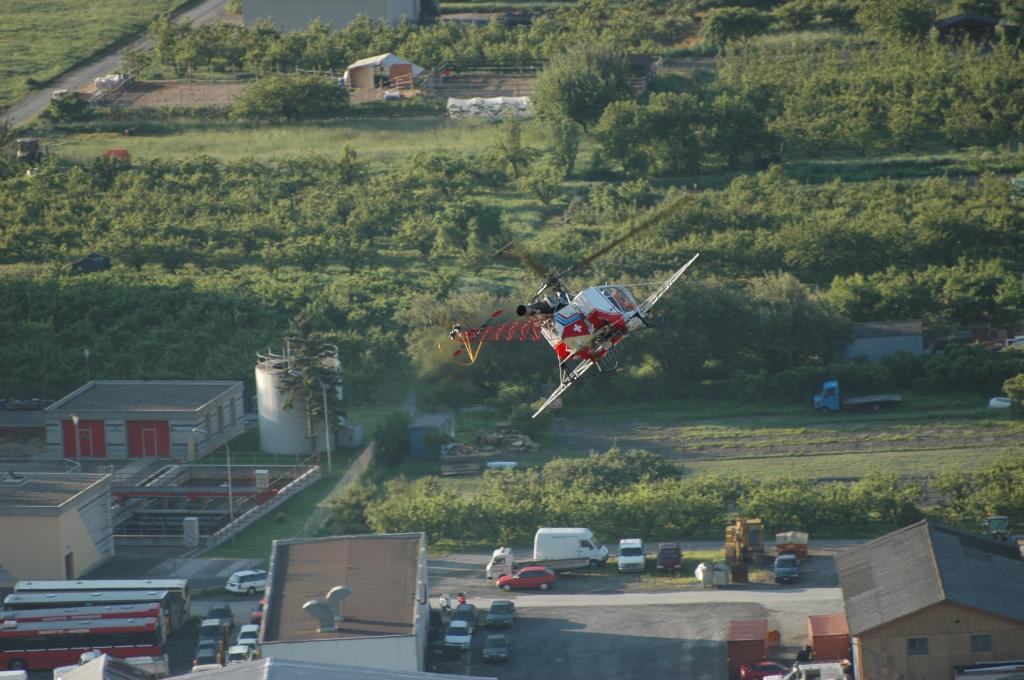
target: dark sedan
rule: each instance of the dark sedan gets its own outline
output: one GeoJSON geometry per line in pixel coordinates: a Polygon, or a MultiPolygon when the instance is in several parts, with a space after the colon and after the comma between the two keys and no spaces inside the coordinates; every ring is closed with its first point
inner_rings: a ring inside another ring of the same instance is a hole
{"type": "Polygon", "coordinates": [[[486,617],[486,625],[490,627],[509,627],[513,625],[516,611],[514,602],[506,600],[496,600],[491,605],[486,617]]]}
{"type": "Polygon", "coordinates": [[[508,661],[509,655],[509,644],[507,636],[503,634],[493,634],[487,636],[484,642],[482,657],[484,661],[508,661]]]}

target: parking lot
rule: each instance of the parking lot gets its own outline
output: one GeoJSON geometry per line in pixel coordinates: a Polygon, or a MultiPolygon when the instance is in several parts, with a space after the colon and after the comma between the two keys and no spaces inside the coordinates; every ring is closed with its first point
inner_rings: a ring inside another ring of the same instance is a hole
{"type": "MultiPolygon", "coordinates": [[[[831,555],[849,543],[819,543],[804,565],[800,583],[791,586],[757,583],[705,590],[676,575],[658,574],[650,566],[645,574],[618,574],[613,564],[560,577],[549,592],[525,591],[501,592],[484,575],[487,553],[460,553],[429,559],[430,605],[437,607],[439,594],[464,592],[483,616],[494,599],[509,599],[517,604],[517,619],[513,628],[500,630],[510,639],[510,661],[484,663],[480,651],[489,629],[481,627],[473,637],[472,649],[452,663],[441,664],[438,671],[511,680],[557,677],[561,680],[591,680],[595,677],[644,678],[665,674],[695,679],[726,680],[725,635],[728,620],[766,619],[770,629],[780,631],[784,652],[793,655],[805,642],[807,615],[840,612],[843,606],[831,555]]],[[[192,613],[201,619],[210,607],[223,602],[230,603],[238,629],[261,598],[220,592],[228,571],[244,566],[229,560],[170,560],[165,557],[160,569],[146,569],[148,577],[184,569],[194,573],[197,586],[212,589],[193,597],[192,613]]],[[[168,639],[167,651],[173,674],[190,670],[197,632],[191,628],[168,639]]],[[[683,551],[720,549],[720,542],[683,543],[683,551]]],[[[122,564],[122,571],[143,571],[130,560],[122,564]]]]}
{"type": "Polygon", "coordinates": [[[483,663],[481,656],[482,641],[489,631],[483,627],[474,636],[473,647],[462,664],[449,664],[438,670],[510,680],[556,677],[562,680],[590,680],[595,677],[644,678],[659,676],[714,680],[726,680],[725,635],[728,621],[766,619],[770,629],[779,630],[784,651],[792,656],[805,643],[807,615],[841,612],[843,606],[829,549],[818,552],[807,561],[801,583],[791,586],[752,584],[716,589],[674,585],[679,579],[655,574],[618,574],[611,565],[592,571],[563,575],[549,592],[529,591],[500,592],[482,574],[487,555],[466,553],[430,561],[432,605],[441,592],[466,592],[468,601],[484,613],[493,599],[514,600],[519,614],[513,628],[503,630],[510,639],[510,660],[506,663],[483,663]]]}

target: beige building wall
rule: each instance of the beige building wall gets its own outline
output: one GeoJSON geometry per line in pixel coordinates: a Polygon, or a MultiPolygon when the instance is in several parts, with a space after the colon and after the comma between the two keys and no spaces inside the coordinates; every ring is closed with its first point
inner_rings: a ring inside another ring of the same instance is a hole
{"type": "Polygon", "coordinates": [[[932,606],[904,619],[882,626],[854,639],[854,656],[857,661],[857,680],[951,680],[953,676],[952,666],[1020,659],[1024,650],[1024,623],[1011,621],[948,602],[932,606]],[[987,634],[991,636],[991,653],[971,653],[971,635],[987,634]],[[907,654],[909,638],[927,638],[928,654],[911,656],[907,654]]]}
{"type": "Polygon", "coordinates": [[[42,580],[55,580],[64,579],[64,555],[61,551],[61,539],[60,518],[55,515],[24,515],[20,516],[0,516],[0,533],[4,538],[0,543],[0,564],[17,580],[33,579],[42,580]]]}
{"type": "MultiPolygon", "coordinates": [[[[368,667],[393,671],[419,671],[422,660],[420,646],[415,635],[392,636],[264,643],[260,646],[262,655],[291,660],[331,664],[339,664],[368,667]]],[[[317,622],[311,618],[311,629],[316,630],[317,622]]]]}
{"type": "MultiPolygon", "coordinates": [[[[58,547],[62,552],[61,559],[63,563],[69,553],[72,557],[74,574],[70,578],[76,578],[93,566],[97,565],[109,556],[101,553],[93,539],[77,508],[70,508],[59,517],[59,540],[58,547]]],[[[64,578],[63,575],[57,578],[64,578]]]]}

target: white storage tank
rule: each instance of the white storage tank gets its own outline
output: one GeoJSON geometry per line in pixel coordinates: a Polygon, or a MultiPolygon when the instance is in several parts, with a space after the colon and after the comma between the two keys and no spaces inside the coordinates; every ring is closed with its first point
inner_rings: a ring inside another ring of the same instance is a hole
{"type": "Polygon", "coordinates": [[[310,452],[310,444],[307,432],[306,406],[304,401],[294,401],[289,409],[284,408],[286,396],[281,390],[281,383],[290,366],[285,354],[268,351],[257,355],[258,361],[255,370],[259,431],[262,452],[274,454],[304,454],[310,452]]]}

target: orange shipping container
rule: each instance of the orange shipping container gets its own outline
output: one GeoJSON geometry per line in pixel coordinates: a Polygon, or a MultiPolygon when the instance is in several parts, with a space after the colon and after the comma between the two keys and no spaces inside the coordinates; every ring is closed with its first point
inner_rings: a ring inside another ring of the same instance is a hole
{"type": "Polygon", "coordinates": [[[753,621],[730,621],[728,625],[727,640],[727,659],[729,679],[734,680],[740,677],[740,666],[744,664],[751,664],[766,658],[768,650],[768,629],[766,620],[755,620],[753,621]]]}
{"type": "Polygon", "coordinates": [[[852,658],[850,635],[845,614],[839,614],[812,616],[808,616],[808,643],[813,648],[815,661],[835,661],[852,658]]]}

